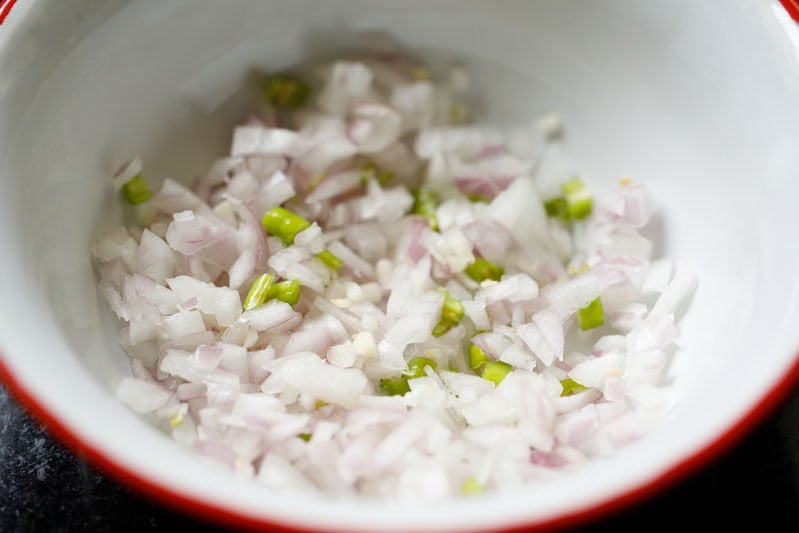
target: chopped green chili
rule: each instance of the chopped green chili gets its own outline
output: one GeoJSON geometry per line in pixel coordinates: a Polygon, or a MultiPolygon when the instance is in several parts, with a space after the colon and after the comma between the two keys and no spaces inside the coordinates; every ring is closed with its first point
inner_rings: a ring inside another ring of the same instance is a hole
{"type": "Polygon", "coordinates": [[[252,284],[245,298],[243,305],[243,310],[250,310],[264,303],[268,298],[270,289],[274,280],[274,276],[264,273],[257,278],[252,284]]]}
{"type": "Polygon", "coordinates": [[[436,209],[437,201],[435,195],[426,187],[422,186],[414,192],[414,202],[412,212],[425,218],[429,221],[431,228],[436,231],[438,230],[438,223],[436,213],[436,209]]]}
{"type": "Polygon", "coordinates": [[[567,221],[584,219],[591,214],[593,205],[592,197],[590,192],[579,178],[575,178],[561,186],[562,196],[552,198],[544,203],[545,210],[548,216],[555,218],[560,218],[567,221]]]}
{"type": "Polygon", "coordinates": [[[587,306],[578,310],[578,321],[582,330],[584,331],[598,327],[604,324],[604,312],[600,297],[598,297],[587,306]]]}
{"type": "Polygon", "coordinates": [[[438,367],[435,361],[426,357],[415,357],[408,362],[408,370],[397,376],[380,380],[380,388],[389,395],[403,395],[410,391],[408,380],[426,376],[425,369],[429,365],[434,371],[438,367]]]}
{"type": "Polygon", "coordinates": [[[563,197],[565,201],[566,214],[570,219],[575,220],[583,219],[590,215],[592,208],[592,198],[590,192],[579,178],[576,178],[562,185],[563,197]]]}
{"type": "Polygon", "coordinates": [[[482,378],[492,382],[497,386],[502,382],[507,375],[513,368],[510,364],[500,361],[489,361],[484,366],[481,376],[482,378]]]}
{"type": "Polygon", "coordinates": [[[297,280],[289,280],[274,284],[269,288],[268,295],[268,299],[275,298],[292,306],[297,304],[301,295],[301,283],[297,280]]]}
{"type": "Polygon", "coordinates": [[[489,359],[482,349],[475,344],[471,344],[469,350],[469,365],[471,369],[475,371],[479,371],[486,363],[490,361],[489,359]]]}
{"type": "Polygon", "coordinates": [[[297,234],[311,226],[311,223],[299,215],[281,207],[274,207],[265,213],[262,219],[262,225],[264,230],[269,234],[279,237],[287,247],[292,244],[297,234]]]}
{"type": "Polygon", "coordinates": [[[440,320],[431,333],[436,337],[440,337],[458,324],[464,315],[464,309],[463,305],[458,299],[451,297],[446,289],[442,288],[438,290],[446,297],[442,306],[441,316],[440,320]]]}
{"type": "Polygon", "coordinates": [[[269,102],[276,106],[284,109],[295,110],[304,106],[307,102],[311,92],[310,86],[305,82],[299,78],[288,75],[273,75],[267,77],[264,82],[264,95],[269,102]]]}
{"type": "Polygon", "coordinates": [[[560,381],[563,389],[560,396],[565,397],[588,389],[589,388],[581,384],[570,378],[566,378],[560,381]]]}
{"type": "Polygon", "coordinates": [[[334,254],[328,250],[324,250],[315,256],[317,259],[330,269],[334,271],[338,271],[343,264],[342,260],[334,254]]]}
{"type": "Polygon", "coordinates": [[[563,197],[555,197],[545,202],[544,206],[546,212],[549,217],[558,218],[566,218],[566,214],[567,210],[566,201],[563,197]]]}
{"type": "Polygon", "coordinates": [[[467,198],[470,202],[475,203],[487,203],[491,200],[490,199],[482,195],[478,194],[467,194],[467,198]]]}
{"type": "Polygon", "coordinates": [[[472,496],[480,494],[484,491],[484,487],[479,482],[475,476],[471,476],[465,480],[461,487],[461,494],[464,496],[472,496]]]}
{"type": "Polygon", "coordinates": [[[360,168],[363,172],[361,179],[361,185],[366,186],[370,178],[374,177],[381,186],[384,186],[388,184],[394,176],[394,172],[389,170],[380,170],[376,164],[370,161],[369,161],[360,168]]]}
{"type": "Polygon", "coordinates": [[[394,175],[393,171],[387,170],[381,170],[376,172],[375,177],[378,182],[381,186],[385,186],[393,179],[394,175]]]}
{"type": "Polygon", "coordinates": [[[150,199],[152,195],[147,183],[140,174],[137,174],[123,185],[123,195],[127,202],[133,205],[138,205],[143,203],[150,199]]]}
{"type": "Polygon", "coordinates": [[[482,257],[477,257],[474,262],[473,262],[466,267],[464,271],[471,279],[479,283],[487,279],[499,281],[504,273],[504,268],[489,261],[482,257]]]}

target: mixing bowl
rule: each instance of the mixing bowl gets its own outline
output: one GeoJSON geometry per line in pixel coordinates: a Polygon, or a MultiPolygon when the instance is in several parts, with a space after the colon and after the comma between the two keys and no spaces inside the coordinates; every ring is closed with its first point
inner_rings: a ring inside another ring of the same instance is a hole
{"type": "Polygon", "coordinates": [[[781,4],[764,0],[556,2],[518,1],[336,1],[174,0],[167,2],[80,0],[70,1],[0,1],[0,239],[3,259],[0,263],[0,375],[17,396],[64,441],[123,482],[183,510],[236,525],[308,529],[409,531],[507,529],[572,524],[637,500],[685,474],[729,444],[781,397],[799,373],[799,242],[796,237],[796,206],[799,196],[799,31],[781,4]],[[685,349],[676,355],[666,378],[672,383],[675,405],[665,425],[618,453],[550,482],[444,504],[405,504],[277,493],[201,463],[115,400],[112,389],[129,370],[126,357],[114,341],[113,326],[97,297],[89,250],[96,233],[119,221],[120,210],[106,183],[116,165],[139,153],[152,176],[191,179],[227,149],[231,129],[253,103],[241,89],[250,68],[276,69],[357,45],[359,33],[386,31],[422,57],[460,59],[471,68],[486,105],[485,120],[500,123],[526,122],[549,110],[559,110],[567,127],[567,146],[587,180],[601,187],[629,175],[650,186],[660,206],[651,233],[657,252],[686,260],[698,274],[699,286],[682,326],[685,349]]]}

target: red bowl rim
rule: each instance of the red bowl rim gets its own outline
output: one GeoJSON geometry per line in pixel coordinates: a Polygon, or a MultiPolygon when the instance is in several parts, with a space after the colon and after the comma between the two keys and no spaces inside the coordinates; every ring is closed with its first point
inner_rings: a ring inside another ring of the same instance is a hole
{"type": "MultiPolygon", "coordinates": [[[[112,478],[141,494],[195,518],[201,517],[223,525],[249,530],[268,530],[296,533],[312,533],[318,531],[289,524],[235,513],[217,504],[211,503],[163,486],[130,469],[112,458],[58,419],[14,373],[4,360],[4,354],[0,350],[0,382],[4,383],[15,399],[60,442],[112,478]]],[[[671,486],[712,462],[732,447],[779,406],[799,382],[799,352],[790,367],[753,407],[707,445],[684,458],[654,478],[624,492],[563,515],[539,521],[524,522],[492,530],[499,533],[548,530],[572,527],[602,518],[630,507],[671,486]]],[[[799,0],[779,0],[792,19],[799,21],[799,0]]],[[[0,0],[0,26],[5,20],[17,0],[0,0]]]]}
{"type": "Polygon", "coordinates": [[[1,25],[11,10],[16,1],[17,0],[0,0],[0,23],[1,25]]]}
{"type": "Polygon", "coordinates": [[[784,8],[788,13],[795,21],[799,22],[799,0],[780,0],[780,1],[784,8]]]}

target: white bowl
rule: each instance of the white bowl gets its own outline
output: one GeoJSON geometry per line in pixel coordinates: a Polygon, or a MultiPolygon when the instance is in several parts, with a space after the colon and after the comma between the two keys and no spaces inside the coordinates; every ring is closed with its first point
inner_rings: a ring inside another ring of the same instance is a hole
{"type": "Polygon", "coordinates": [[[595,2],[317,1],[200,1],[140,2],[75,0],[58,2],[0,2],[0,174],[0,234],[3,258],[0,264],[0,374],[13,391],[63,439],[118,478],[181,509],[239,525],[347,530],[468,530],[571,524],[642,497],[688,472],[727,445],[776,402],[799,373],[799,253],[795,217],[799,191],[799,32],[776,1],[595,2]],[[97,298],[89,254],[91,239],[120,214],[106,184],[113,167],[136,153],[144,156],[150,176],[191,177],[226,150],[230,129],[251,104],[237,92],[250,66],[277,68],[352,44],[358,31],[387,30],[419,52],[461,58],[473,66],[492,121],[519,121],[553,109],[561,111],[568,129],[568,147],[589,182],[603,184],[630,175],[651,186],[661,206],[655,231],[659,252],[686,259],[699,274],[699,288],[683,324],[687,349],[678,354],[670,370],[678,403],[665,426],[613,456],[553,482],[443,505],[407,505],[279,494],[201,464],[114,399],[112,388],[129,369],[97,298]]]}

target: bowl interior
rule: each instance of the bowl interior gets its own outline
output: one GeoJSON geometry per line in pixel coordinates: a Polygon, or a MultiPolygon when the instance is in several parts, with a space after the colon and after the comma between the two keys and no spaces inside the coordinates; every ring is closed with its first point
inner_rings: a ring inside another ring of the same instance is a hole
{"type": "Polygon", "coordinates": [[[385,527],[475,527],[545,520],[594,505],[649,481],[708,443],[739,419],[792,364],[799,346],[799,254],[792,216],[799,189],[799,64],[769,3],[682,1],[665,5],[637,2],[495,2],[245,1],[175,0],[169,3],[80,0],[67,5],[19,4],[0,32],[0,180],[0,234],[4,247],[0,273],[0,348],[11,371],[58,419],[116,463],[163,487],[250,517],[264,517],[288,523],[346,528],[385,527]],[[697,273],[700,285],[682,325],[685,349],[676,356],[669,373],[676,403],[669,421],[654,434],[561,480],[445,507],[413,506],[352,501],[334,502],[307,495],[276,495],[197,462],[114,400],[113,386],[128,370],[126,358],[114,341],[115,327],[97,298],[89,251],[97,232],[120,221],[121,209],[106,183],[116,164],[141,154],[148,177],[191,180],[227,150],[231,130],[253,104],[242,86],[250,68],[279,69],[302,60],[357,46],[359,33],[385,30],[422,57],[460,59],[471,68],[486,107],[485,121],[523,124],[552,109],[561,112],[567,129],[567,149],[585,180],[600,190],[627,176],[651,186],[660,209],[651,229],[658,253],[685,260],[697,273]]]}

